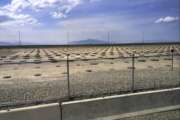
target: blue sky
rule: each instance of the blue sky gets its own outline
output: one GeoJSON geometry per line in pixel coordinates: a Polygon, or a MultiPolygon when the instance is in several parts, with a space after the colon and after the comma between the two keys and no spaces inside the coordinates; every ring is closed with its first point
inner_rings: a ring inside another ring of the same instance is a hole
{"type": "Polygon", "coordinates": [[[18,31],[21,31],[21,35],[23,43],[30,43],[59,44],[67,42],[67,32],[69,35],[69,41],[81,40],[88,39],[92,39],[107,40],[107,34],[109,31],[111,41],[116,43],[121,42],[142,42],[144,37],[144,42],[155,42],[180,41],[180,21],[179,17],[180,9],[180,4],[179,0],[0,0],[0,41],[9,42],[18,42],[18,31]]]}

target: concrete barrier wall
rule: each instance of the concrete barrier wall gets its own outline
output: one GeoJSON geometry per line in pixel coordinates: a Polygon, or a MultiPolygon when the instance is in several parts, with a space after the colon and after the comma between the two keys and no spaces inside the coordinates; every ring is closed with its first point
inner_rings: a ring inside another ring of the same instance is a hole
{"type": "Polygon", "coordinates": [[[160,90],[158,91],[146,92],[131,94],[114,96],[110,97],[101,98],[85,100],[80,101],[68,102],[62,104],[63,111],[62,112],[62,116],[63,120],[85,120],[89,119],[102,118],[115,115],[140,111],[165,107],[170,106],[180,105],[180,88],[175,88],[177,89],[160,90]]]}
{"type": "Polygon", "coordinates": [[[58,103],[54,103],[54,104],[41,105],[30,107],[23,108],[13,109],[9,111],[0,111],[0,120],[59,120],[61,119],[60,108],[58,103]]]}
{"type": "Polygon", "coordinates": [[[70,102],[66,102],[62,103],[61,107],[61,109],[59,104],[58,103],[43,105],[36,106],[23,108],[14,109],[9,111],[0,111],[0,120],[61,120],[61,116],[63,120],[84,120],[101,118],[128,113],[136,112],[145,110],[161,108],[165,107],[168,108],[168,107],[180,105],[180,88],[173,88],[175,89],[157,90],[158,91],[145,92],[130,94],[114,96],[92,99],[77,101],[70,102]]]}

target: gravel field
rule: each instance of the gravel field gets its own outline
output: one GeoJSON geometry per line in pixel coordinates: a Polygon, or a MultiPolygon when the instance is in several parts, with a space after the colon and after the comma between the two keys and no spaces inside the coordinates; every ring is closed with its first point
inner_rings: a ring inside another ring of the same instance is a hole
{"type": "MultiPolygon", "coordinates": [[[[66,69],[65,64],[64,66],[59,63],[56,63],[62,68],[54,68],[50,65],[53,68],[45,69],[40,69],[38,66],[38,70],[34,65],[20,65],[18,67],[23,66],[24,70],[20,70],[14,74],[11,73],[12,78],[1,79],[0,84],[0,102],[16,102],[30,100],[37,100],[57,98],[62,98],[67,97],[67,75],[64,69],[66,69]],[[36,73],[41,73],[43,76],[31,76],[36,73]],[[53,71],[53,74],[47,73],[53,71]],[[27,76],[22,76],[23,74],[27,74],[27,76]],[[30,70],[30,66],[32,67],[30,70]]],[[[79,61],[70,63],[72,66],[70,69],[70,84],[71,96],[76,97],[93,97],[101,95],[114,93],[118,94],[131,91],[132,81],[132,70],[127,66],[131,66],[131,64],[121,65],[118,66],[123,60],[116,64],[116,60],[106,60],[102,62],[96,60],[96,61],[87,61],[80,66],[75,66],[80,63],[79,61]],[[95,63],[95,62],[99,65],[92,65],[88,63],[95,63]],[[110,65],[114,62],[115,65],[110,65]]],[[[135,90],[156,89],[164,88],[168,87],[172,87],[180,85],[180,69],[177,65],[172,72],[169,67],[163,64],[164,66],[163,68],[161,65],[154,67],[147,68],[143,65],[142,69],[140,66],[135,68],[135,78],[134,76],[135,81],[134,86],[135,90]]],[[[10,70],[6,68],[6,72],[3,75],[8,71],[11,72],[15,70],[10,69],[10,70]]],[[[43,66],[37,65],[43,67],[43,66]]]]}
{"type": "MultiPolygon", "coordinates": [[[[0,64],[0,103],[3,104],[11,102],[21,102],[59,98],[67,98],[68,93],[67,88],[67,82],[66,61],[54,62],[50,62],[32,63],[24,64],[26,63],[6,64],[0,64]]],[[[97,52],[96,57],[105,50],[106,57],[111,59],[104,59],[102,58],[94,60],[91,59],[89,60],[84,59],[80,60],[73,60],[74,58],[70,56],[71,61],[70,62],[70,96],[78,99],[114,94],[120,94],[130,92],[132,87],[132,58],[116,58],[116,48],[101,48],[97,47],[95,50],[94,46],[92,49],[88,48],[92,53],[97,52]],[[111,57],[115,54],[114,58],[111,57]],[[112,54],[111,51],[115,51],[112,54]]],[[[134,90],[138,90],[159,89],[180,86],[180,57],[176,55],[174,58],[174,63],[173,70],[171,70],[171,56],[145,57],[141,57],[135,58],[134,85],[134,90]]],[[[43,57],[45,53],[50,54],[49,52],[53,50],[45,51],[41,49],[35,50],[30,49],[31,54],[30,56],[34,55],[39,54],[41,59],[37,60],[45,59],[43,57]]],[[[1,59],[5,61],[13,56],[26,56],[21,48],[21,51],[13,54],[8,55],[1,59]]],[[[154,50],[161,52],[167,51],[167,46],[162,47],[158,47],[154,50]]],[[[82,50],[78,49],[76,52],[77,56],[72,55],[76,58],[85,56],[81,54],[82,50]]],[[[122,51],[121,53],[127,53],[129,52],[124,52],[123,48],[119,47],[122,51]]],[[[55,57],[52,57],[55,53],[51,54],[52,59],[59,59],[55,57]]],[[[21,57],[19,57],[14,60],[18,61],[21,57]]],[[[140,52],[142,48],[140,46],[139,50],[140,52]]],[[[178,53],[179,47],[176,47],[178,53]]],[[[144,50],[148,52],[148,48],[144,50]]],[[[53,49],[55,51],[59,49],[53,49]]],[[[27,49],[23,51],[27,51],[27,49]]]]}

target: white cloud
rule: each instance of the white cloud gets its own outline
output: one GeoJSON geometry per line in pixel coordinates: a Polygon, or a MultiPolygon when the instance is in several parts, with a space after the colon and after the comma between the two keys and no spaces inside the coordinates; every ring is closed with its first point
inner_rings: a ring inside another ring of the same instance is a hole
{"type": "MultiPolygon", "coordinates": [[[[49,9],[53,10],[54,9],[55,14],[57,13],[66,14],[70,12],[73,8],[87,0],[12,0],[10,4],[6,5],[3,7],[2,8],[2,9],[10,11],[14,13],[18,13],[21,12],[26,9],[29,9],[33,11],[34,10],[38,12],[40,12],[44,10],[45,9],[49,9]]],[[[50,15],[52,15],[51,13],[50,15]]]]}
{"type": "Polygon", "coordinates": [[[67,15],[72,9],[81,4],[86,0],[58,0],[56,1],[60,1],[59,2],[58,6],[54,6],[56,7],[54,12],[52,13],[54,14],[51,14],[53,18],[62,18],[67,17],[67,15]]]}
{"type": "Polygon", "coordinates": [[[28,25],[32,25],[39,24],[37,19],[34,18],[30,15],[26,14],[14,13],[14,12],[3,9],[0,9],[0,20],[2,16],[7,17],[5,18],[9,18],[5,21],[1,21],[0,24],[1,27],[18,27],[28,25]]]}
{"type": "Polygon", "coordinates": [[[65,0],[61,2],[61,4],[60,2],[58,6],[54,6],[56,7],[55,10],[56,11],[53,11],[50,15],[54,18],[56,19],[63,18],[67,17],[67,14],[74,8],[78,5],[82,3],[82,0],[67,0],[65,1],[65,0]]]}
{"type": "Polygon", "coordinates": [[[167,23],[174,22],[180,19],[178,18],[180,17],[176,17],[166,16],[168,17],[163,17],[156,20],[155,23],[167,23]]]}
{"type": "Polygon", "coordinates": [[[13,1],[9,4],[4,6],[2,9],[7,10],[11,12],[22,12],[20,11],[30,6],[30,4],[25,0],[11,0],[13,1]]]}
{"type": "Polygon", "coordinates": [[[52,17],[57,19],[61,18],[65,18],[67,16],[61,12],[54,12],[50,14],[52,15],[52,17]]]}
{"type": "Polygon", "coordinates": [[[100,1],[98,0],[12,0],[11,3],[1,7],[0,10],[0,18],[2,15],[6,17],[11,19],[6,19],[0,20],[1,21],[0,24],[1,26],[10,25],[20,25],[33,24],[37,24],[39,23],[37,18],[35,17],[36,13],[39,14],[47,14],[51,17],[55,19],[59,19],[67,17],[69,12],[74,8],[79,5],[87,2],[91,2],[100,1]]]}
{"type": "Polygon", "coordinates": [[[58,4],[56,3],[63,0],[12,0],[11,3],[3,7],[3,8],[13,12],[19,12],[24,9],[30,8],[31,9],[36,9],[36,10],[52,6],[54,4],[58,4]]]}
{"type": "Polygon", "coordinates": [[[10,3],[0,7],[0,27],[5,29],[6,28],[14,27],[15,29],[18,27],[25,28],[36,27],[34,26],[38,27],[39,25],[43,25],[44,19],[44,17],[42,21],[41,18],[45,15],[52,19],[60,19],[68,17],[68,14],[76,7],[81,4],[87,4],[93,2],[97,2],[101,0],[11,0],[11,2],[10,3]]]}

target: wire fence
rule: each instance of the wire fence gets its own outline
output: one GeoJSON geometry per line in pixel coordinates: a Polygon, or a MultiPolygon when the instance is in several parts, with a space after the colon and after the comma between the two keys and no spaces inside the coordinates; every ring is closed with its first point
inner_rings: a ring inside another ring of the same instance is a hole
{"type": "MultiPolygon", "coordinates": [[[[163,55],[151,55],[147,56],[144,54],[141,56],[137,55],[136,52],[132,52],[130,56],[126,57],[102,58],[89,59],[81,57],[82,58],[76,57],[76,59],[71,59],[75,56],[68,54],[61,56],[64,60],[60,59],[55,59],[47,53],[49,59],[41,61],[41,57],[39,54],[39,49],[35,55],[36,60],[26,62],[21,60],[18,62],[7,62],[1,63],[1,74],[3,77],[0,84],[0,109],[7,109],[15,107],[54,102],[66,101],[71,100],[89,98],[111,95],[127,93],[142,91],[175,87],[180,87],[180,56],[172,50],[169,54],[163,55]],[[13,67],[13,71],[9,71],[9,67],[13,67]],[[15,78],[11,77],[15,75],[15,78]]],[[[55,56],[60,56],[58,53],[53,53],[57,55],[55,56]]],[[[27,55],[25,58],[29,58],[27,55]]]]}
{"type": "MultiPolygon", "coordinates": [[[[74,72],[78,70],[76,69],[70,69],[70,78],[68,78],[70,86],[71,87],[69,91],[70,98],[77,98],[77,97],[81,98],[85,97],[86,98],[106,95],[126,93],[129,92],[143,91],[148,90],[165,88],[176,87],[180,85],[180,79],[179,70],[180,72],[179,63],[179,56],[176,56],[175,61],[173,56],[154,56],[146,57],[142,56],[136,57],[136,55],[132,53],[132,57],[121,59],[103,59],[99,60],[83,61],[84,64],[89,65],[89,67],[83,68],[78,68],[83,70],[85,73],[78,72],[74,72]]],[[[73,66],[79,64],[74,61],[69,63],[73,66]]]]}

